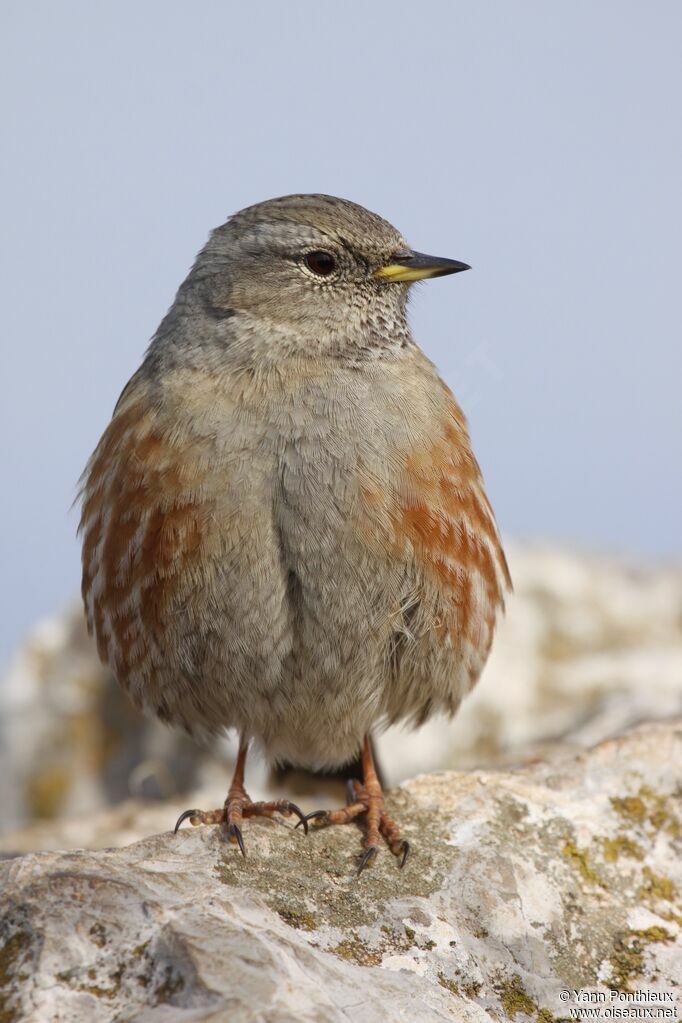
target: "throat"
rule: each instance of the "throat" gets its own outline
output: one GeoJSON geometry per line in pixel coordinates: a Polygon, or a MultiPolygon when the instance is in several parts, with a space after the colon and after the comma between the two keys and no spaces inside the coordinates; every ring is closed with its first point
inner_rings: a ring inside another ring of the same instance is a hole
{"type": "Polygon", "coordinates": [[[397,319],[386,320],[378,317],[365,324],[358,330],[349,335],[341,330],[333,334],[328,347],[328,353],[334,358],[347,364],[360,366],[375,362],[389,360],[398,356],[407,348],[415,344],[406,321],[397,319]]]}

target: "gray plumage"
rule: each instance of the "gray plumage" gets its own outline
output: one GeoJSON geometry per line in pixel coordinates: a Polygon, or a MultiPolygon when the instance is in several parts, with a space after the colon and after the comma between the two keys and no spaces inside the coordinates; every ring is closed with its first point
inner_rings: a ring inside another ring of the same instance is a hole
{"type": "Polygon", "coordinates": [[[102,655],[138,704],[199,734],[234,727],[261,743],[270,757],[316,768],[338,765],[356,754],[365,735],[384,721],[424,721],[433,712],[452,713],[481,674],[509,577],[462,413],[449,390],[411,337],[405,314],[409,283],[376,275],[381,268],[410,258],[410,245],[389,223],[355,204],[326,196],[288,196],[244,210],[213,232],[178,293],[86,470],[82,521],[85,606],[102,655]],[[309,252],[331,253],[336,269],[320,277],[305,264],[309,252]]]}

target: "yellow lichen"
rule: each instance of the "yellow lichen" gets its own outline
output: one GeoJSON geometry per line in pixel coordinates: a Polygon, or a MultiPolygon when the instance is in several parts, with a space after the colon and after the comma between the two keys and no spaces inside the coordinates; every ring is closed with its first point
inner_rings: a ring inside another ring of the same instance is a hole
{"type": "Polygon", "coordinates": [[[377,965],[381,963],[382,956],[380,952],[372,948],[353,931],[351,937],[345,939],[337,945],[330,949],[332,953],[348,961],[353,961],[363,966],[377,965]]]}
{"type": "Polygon", "coordinates": [[[301,911],[279,909],[278,914],[282,920],[290,926],[296,928],[310,931],[316,929],[317,925],[316,919],[313,914],[301,911]]]}
{"type": "Polygon", "coordinates": [[[528,1016],[532,1016],[536,1013],[537,1007],[526,991],[518,974],[514,974],[511,980],[506,980],[499,983],[496,988],[499,992],[502,1006],[508,1017],[514,1019],[517,1013],[522,1013],[528,1016]]]}
{"type": "Polygon", "coordinates": [[[459,995],[459,990],[457,984],[452,980],[446,977],[444,973],[438,972],[437,978],[440,985],[455,995],[459,995]]]}
{"type": "Polygon", "coordinates": [[[641,823],[647,818],[647,809],[642,798],[638,796],[628,796],[626,797],[611,797],[610,801],[615,811],[621,816],[631,821],[641,823]]]}
{"type": "Polygon", "coordinates": [[[93,984],[84,984],[78,986],[77,990],[91,994],[97,998],[111,999],[115,998],[118,993],[118,987],[106,988],[93,984]]]}
{"type": "Polygon", "coordinates": [[[673,935],[664,928],[659,926],[654,926],[639,930],[631,930],[616,939],[614,951],[609,960],[613,971],[608,983],[614,988],[621,991],[631,993],[633,989],[630,982],[642,976],[644,968],[644,945],[652,943],[668,943],[674,940],[673,935]]]}
{"type": "Polygon", "coordinates": [[[646,929],[632,930],[632,935],[649,943],[668,943],[674,941],[674,936],[662,926],[652,926],[646,929]]]}
{"type": "Polygon", "coordinates": [[[627,836],[619,834],[614,839],[602,839],[604,859],[608,862],[616,862],[620,855],[639,860],[643,859],[645,854],[643,849],[635,842],[627,836]]]}
{"type": "Polygon", "coordinates": [[[643,874],[646,879],[640,890],[640,895],[670,901],[674,900],[676,893],[676,888],[674,884],[670,879],[657,875],[646,865],[643,869],[643,874]]]}
{"type": "Polygon", "coordinates": [[[638,794],[651,805],[648,816],[649,822],[656,832],[660,830],[667,825],[674,829],[679,826],[679,822],[670,809],[670,797],[653,791],[649,786],[642,786],[638,794]]]}
{"type": "Polygon", "coordinates": [[[671,800],[669,796],[658,793],[648,786],[640,786],[637,796],[613,797],[610,801],[616,812],[630,823],[639,826],[649,825],[654,834],[665,828],[673,838],[680,834],[680,822],[671,809],[671,800]]]}
{"type": "Polygon", "coordinates": [[[578,847],[571,839],[564,844],[562,852],[579,871],[583,879],[587,882],[597,885],[601,887],[605,887],[603,881],[589,863],[587,851],[578,847]]]}

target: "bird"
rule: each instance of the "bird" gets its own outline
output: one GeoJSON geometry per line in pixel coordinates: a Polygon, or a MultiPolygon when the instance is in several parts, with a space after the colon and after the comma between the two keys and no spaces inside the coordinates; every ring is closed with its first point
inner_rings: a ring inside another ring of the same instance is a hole
{"type": "Polygon", "coordinates": [[[323,194],[294,194],[260,202],[236,213],[210,234],[129,382],[81,478],[82,592],[87,622],[100,654],[137,707],[200,738],[235,730],[240,747],[225,804],[216,810],[188,809],[177,822],[221,825],[244,854],[243,821],[257,816],[294,815],[304,829],[356,821],[365,827],[358,872],[373,864],[384,842],[402,867],[410,847],[399,826],[388,814],[372,751],[372,735],[393,723],[417,727],[436,714],[453,715],[481,675],[512,579],[461,407],[411,334],[406,312],[412,284],[471,269],[466,263],[416,252],[392,224],[354,202],[323,194]],[[337,769],[360,755],[364,777],[350,781],[347,806],[304,814],[291,800],[252,801],[245,790],[246,753],[255,745],[271,760],[314,770],[337,769]]]}

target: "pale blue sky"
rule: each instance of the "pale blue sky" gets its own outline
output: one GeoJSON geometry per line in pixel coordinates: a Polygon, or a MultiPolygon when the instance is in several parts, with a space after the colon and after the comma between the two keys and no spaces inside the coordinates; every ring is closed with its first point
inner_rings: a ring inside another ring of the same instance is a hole
{"type": "Polygon", "coordinates": [[[681,443],[680,378],[682,5],[678,2],[477,0],[257,3],[159,1],[4,2],[0,8],[1,208],[0,252],[3,290],[2,515],[3,614],[0,624],[0,659],[5,657],[27,626],[77,593],[79,570],[72,501],[76,480],[120,393],[208,230],[245,204],[292,191],[326,191],[356,200],[392,220],[417,248],[470,262],[473,272],[424,285],[412,302],[414,333],[463,401],[502,529],[509,535],[553,538],[643,556],[680,556],[681,443]]]}

